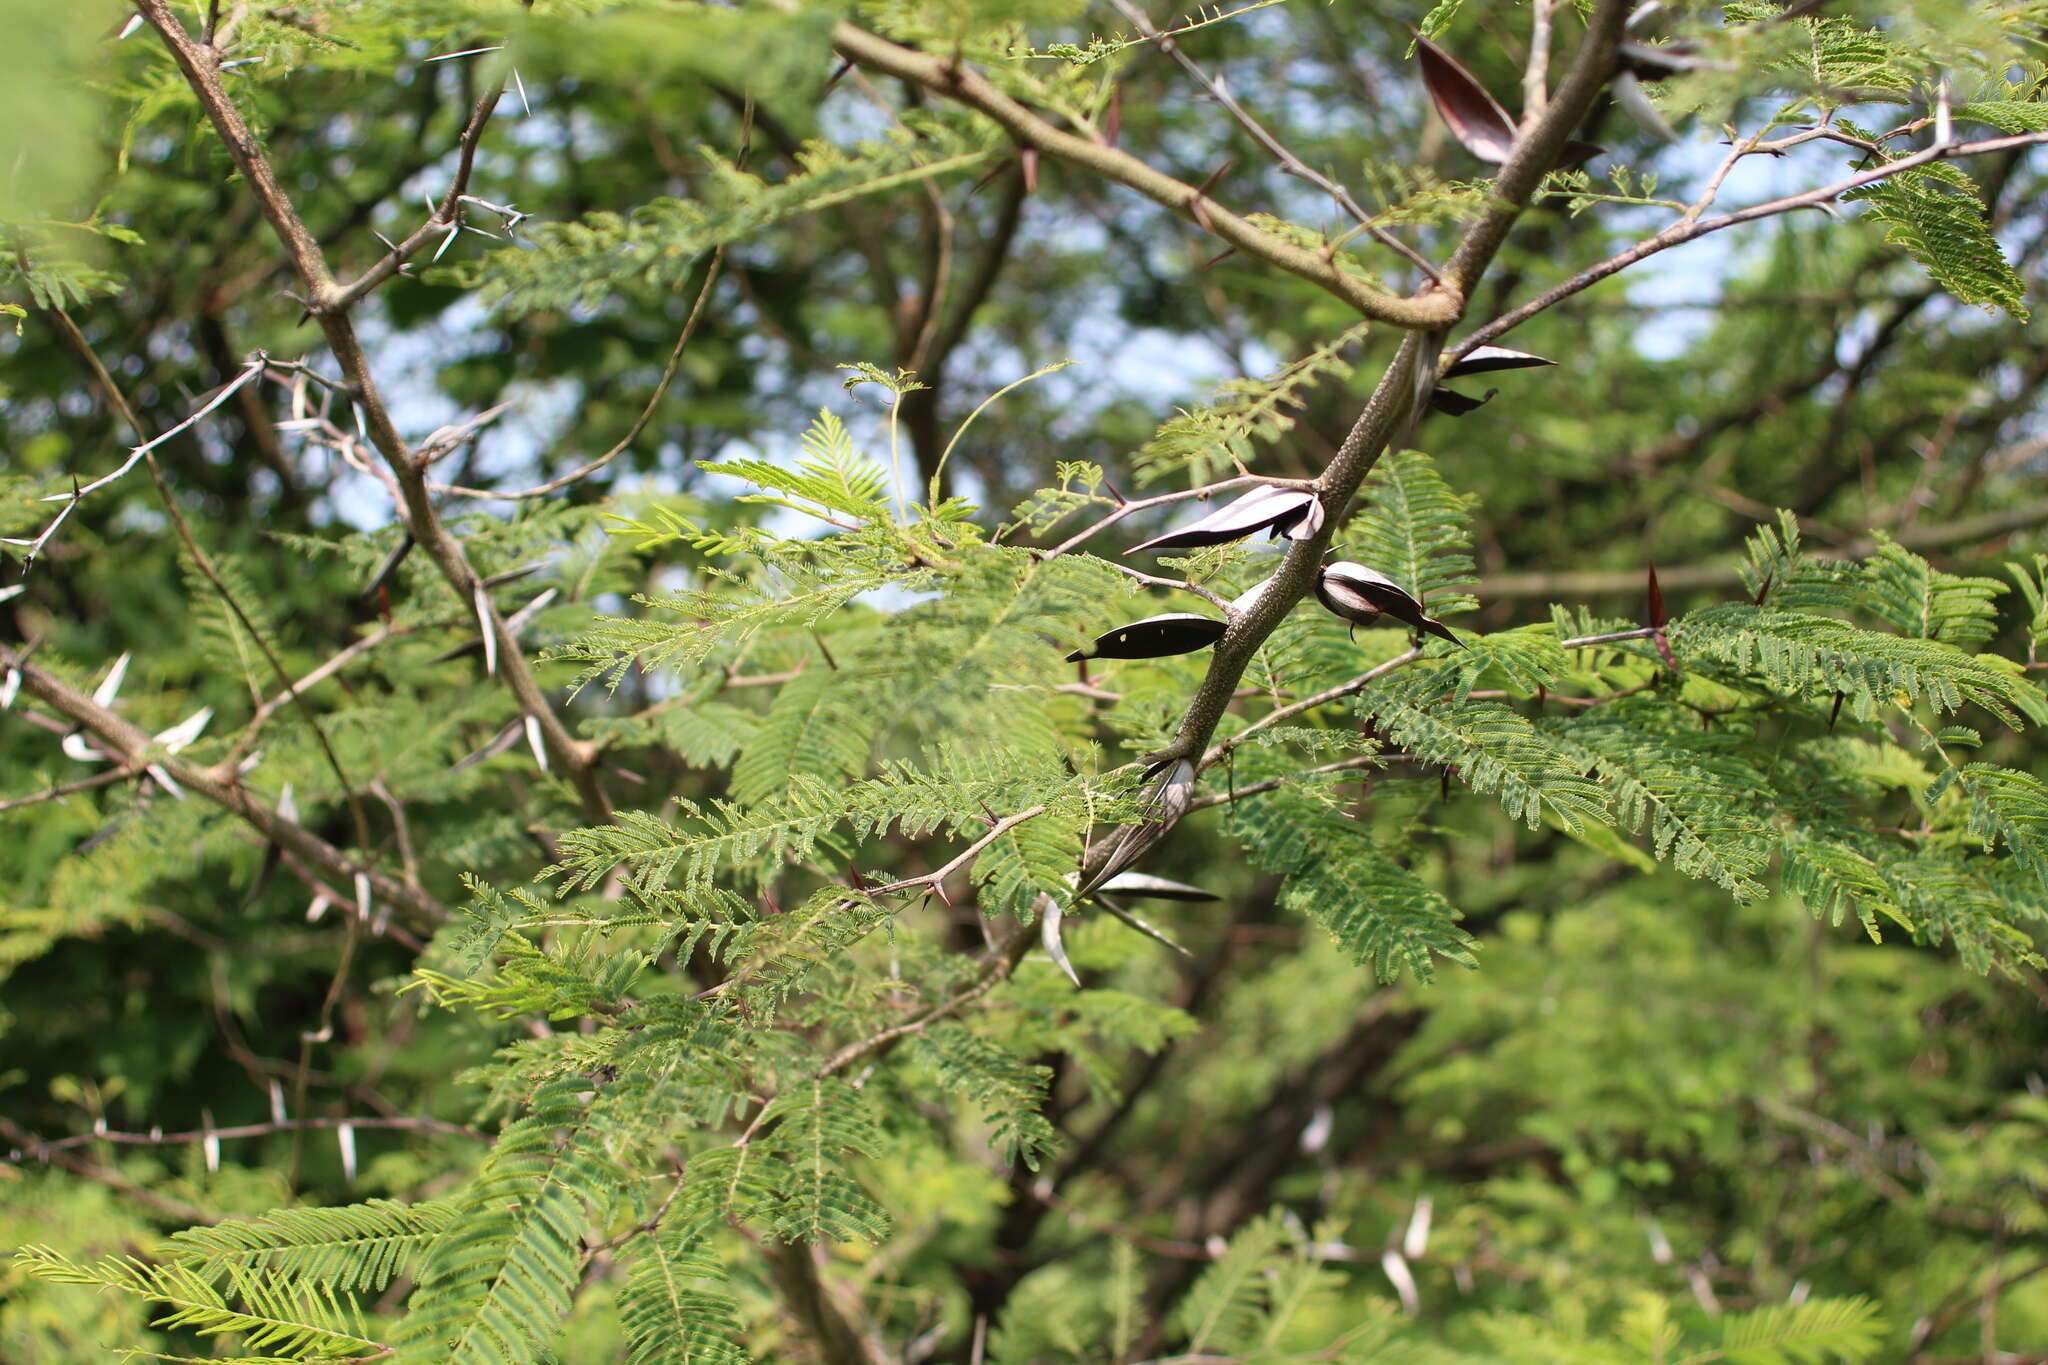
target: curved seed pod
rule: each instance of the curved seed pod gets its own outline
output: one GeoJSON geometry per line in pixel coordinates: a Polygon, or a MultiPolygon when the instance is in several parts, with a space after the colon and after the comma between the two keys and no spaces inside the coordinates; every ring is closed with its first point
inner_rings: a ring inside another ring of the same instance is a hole
{"type": "Polygon", "coordinates": [[[1477,399],[1444,387],[1438,386],[1431,393],[1427,402],[1432,409],[1454,417],[1463,416],[1485,405],[1498,393],[1498,389],[1489,389],[1485,396],[1477,399]]]}
{"type": "Polygon", "coordinates": [[[1557,362],[1537,355],[1495,346],[1481,346],[1455,361],[1442,375],[1445,380],[1467,375],[1525,368],[1556,366],[1557,362]]]}
{"type": "Polygon", "coordinates": [[[1299,515],[1290,521],[1275,522],[1273,529],[1277,536],[1296,541],[1307,541],[1320,532],[1325,522],[1325,510],[1318,494],[1309,494],[1309,499],[1299,515]]]}
{"type": "Polygon", "coordinates": [[[1420,602],[1394,581],[1375,570],[1352,561],[1337,561],[1325,567],[1316,581],[1316,596],[1328,611],[1354,626],[1371,624],[1383,615],[1468,649],[1447,627],[1428,615],[1420,602]]]}
{"type": "Polygon", "coordinates": [[[1185,813],[1192,799],[1196,768],[1190,760],[1172,760],[1161,766],[1146,808],[1146,818],[1141,822],[1120,827],[1112,837],[1106,857],[1095,877],[1078,890],[1081,895],[1090,894],[1111,878],[1129,868],[1169,832],[1185,813]]]}
{"type": "Polygon", "coordinates": [[[1198,902],[1220,901],[1220,896],[1201,887],[1146,874],[1131,872],[1123,872],[1109,878],[1101,883],[1097,889],[1105,893],[1159,899],[1198,902]]]}
{"type": "Polygon", "coordinates": [[[1317,496],[1310,491],[1265,485],[1253,489],[1189,525],[1131,547],[1125,554],[1154,550],[1195,548],[1237,540],[1266,528],[1299,540],[1315,533],[1313,529],[1301,534],[1297,528],[1312,518],[1316,529],[1321,528],[1322,510],[1317,496]]]}
{"type": "Polygon", "coordinates": [[[1465,67],[1428,39],[1417,35],[1416,40],[1424,82],[1436,110],[1454,137],[1475,157],[1493,164],[1505,163],[1515,139],[1515,125],[1503,108],[1465,67]]]}
{"type": "Polygon", "coordinates": [[[1191,613],[1166,613],[1142,619],[1106,632],[1089,645],[1066,655],[1068,662],[1077,662],[1085,658],[1132,659],[1166,657],[1193,652],[1214,644],[1226,631],[1226,622],[1191,613]]]}

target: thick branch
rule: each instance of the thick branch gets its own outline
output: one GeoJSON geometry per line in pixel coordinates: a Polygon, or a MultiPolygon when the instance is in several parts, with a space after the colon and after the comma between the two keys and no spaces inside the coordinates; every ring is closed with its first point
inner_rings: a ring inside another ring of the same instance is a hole
{"type": "Polygon", "coordinates": [[[1075,164],[1139,192],[1194,221],[1243,252],[1315,284],[1356,308],[1363,316],[1412,330],[1446,326],[1458,315],[1460,301],[1451,294],[1433,289],[1409,298],[1390,296],[1337,267],[1333,260],[1268,233],[1210,200],[1201,188],[1184,183],[1115,148],[1060,129],[1004,93],[965,63],[910,49],[844,22],[833,29],[834,46],[847,58],[966,105],[990,117],[1024,145],[1075,164]]]}
{"type": "MultiPolygon", "coordinates": [[[[1410,333],[1319,482],[1324,505],[1334,512],[1322,532],[1311,540],[1294,544],[1265,592],[1235,620],[1214,649],[1210,669],[1182,721],[1172,745],[1161,756],[1193,758],[1201,753],[1231,700],[1244,670],[1262,643],[1313,585],[1323,555],[1341,519],[1333,514],[1347,506],[1389,443],[1396,439],[1421,396],[1435,376],[1437,333],[1410,333]]],[[[1627,6],[1624,0],[1600,0],[1573,65],[1541,117],[1524,131],[1492,189],[1498,206],[1468,231],[1446,270],[1446,279],[1467,292],[1490,264],[1509,230],[1583,118],[1613,68],[1627,6]]]]}

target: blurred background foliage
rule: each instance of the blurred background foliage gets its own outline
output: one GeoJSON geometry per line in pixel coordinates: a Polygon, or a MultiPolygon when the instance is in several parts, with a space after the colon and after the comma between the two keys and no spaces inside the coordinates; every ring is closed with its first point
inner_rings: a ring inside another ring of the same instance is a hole
{"type": "MultiPolygon", "coordinates": [[[[976,1150],[884,1152],[871,1176],[899,1231],[854,1272],[908,1358],[1129,1359],[1199,1337],[1156,1325],[1236,1245],[1325,1248],[1283,1330],[1216,1334],[1217,1355],[1321,1350],[1347,1332],[1355,1359],[1697,1360],[1724,1315],[1813,1298],[1878,1304],[1834,1339],[1872,1360],[2048,1360],[2048,990],[2034,969],[1981,977],[1899,935],[1878,943],[1775,894],[1753,902],[1437,795],[1433,778],[1375,805],[1374,820],[1445,828],[1432,869],[1481,941],[1480,969],[1382,987],[1275,900],[1206,811],[1190,819],[1154,869],[1226,892],[1220,906],[1168,907],[1186,961],[1093,921],[1070,931],[1074,960],[1158,1014],[1151,1046],[1089,1049],[1046,1035],[1050,1117],[1069,1145],[1039,1171],[976,1150]]],[[[1563,365],[1417,437],[1452,487],[1475,495],[1478,627],[1548,620],[1550,602],[1639,616],[1645,563],[1659,564],[1673,610],[1731,596],[1743,538],[1785,506],[1823,548],[1890,533],[1951,571],[1994,575],[2044,549],[2044,324],[1961,305],[1940,292],[1856,209],[1786,215],[1692,245],[1564,303],[1507,338],[1563,365]]],[[[542,503],[462,505],[487,572],[546,553],[564,596],[534,622],[534,643],[559,642],[699,553],[607,538],[600,508],[732,524],[734,487],[696,461],[787,455],[821,404],[874,438],[884,412],[873,388],[842,392],[843,361],[918,372],[902,432],[920,474],[992,391],[1054,360],[1074,361],[982,411],[946,476],[992,523],[1069,461],[1095,461],[1126,491],[1177,477],[1133,464],[1160,424],[1234,378],[1269,375],[1354,326],[1338,300],[1238,255],[1132,193],[982,139],[973,168],[772,224],[730,245],[676,382],[618,461],[542,503]]],[[[0,854],[0,1149],[0,1241],[49,1243],[76,1257],[141,1249],[165,1230],[288,1204],[437,1196],[478,1159],[473,1135],[361,1128],[347,1164],[332,1130],[129,1147],[87,1143],[35,1161],[35,1138],[263,1123],[282,1089],[302,1114],[473,1117],[482,1094],[464,1077],[517,1029],[400,993],[414,948],[308,918],[305,889],[200,810],[116,784],[9,812],[0,854]]],[[[859,70],[836,77],[822,12],[759,17],[686,5],[361,3],[226,7],[241,28],[232,88],[320,240],[352,274],[417,223],[471,102],[516,67],[471,190],[544,226],[716,191],[713,159],[780,181],[811,138],[874,139],[921,96],[859,70]]],[[[128,442],[50,315],[67,307],[150,431],[169,429],[258,350],[291,360],[318,349],[269,231],[149,31],[117,40],[119,8],[0,5],[0,110],[20,145],[1,202],[21,331],[0,336],[0,535],[32,536],[48,512],[31,499],[110,468],[128,442]]],[[[592,458],[633,426],[705,276],[703,257],[568,307],[489,306],[480,262],[505,243],[468,231],[370,301],[362,325],[408,437],[510,401],[441,475],[453,484],[516,489],[592,458]]],[[[472,658],[443,661],[468,618],[415,558],[390,595],[407,635],[316,698],[344,765],[405,793],[421,876],[445,900],[466,871],[511,886],[547,863],[574,799],[519,756],[448,773],[503,723],[472,658]]],[[[379,484],[299,440],[278,389],[255,385],[163,453],[181,501],[301,674],[379,622],[361,587],[392,533],[379,484]]],[[[84,503],[0,622],[87,685],[124,651],[138,661],[124,704],[148,730],[272,689],[193,576],[141,472],[84,503]]],[[[1295,0],[1188,31],[1179,41],[1300,155],[1377,205],[1476,174],[1424,108],[1404,8],[1295,0]]],[[[1139,42],[1114,56],[1122,148],[1233,204],[1340,231],[1335,209],[1283,173],[1169,59],[1139,42]]],[[[26,1364],[98,1359],[104,1344],[203,1350],[129,1301],[0,1271],[0,1357],[26,1364]]],[[[1657,211],[1554,197],[1527,218],[1472,305],[1485,318],[1654,229],[1657,211]]],[[[1334,450],[1399,335],[1368,328],[1258,454],[1260,472],[1309,477],[1334,450]]],[[[2048,229],[2041,153],[2015,150],[1969,166],[2031,300],[2038,300],[2048,229]]],[[[1666,149],[1604,103],[1587,134],[1683,199],[1719,154],[1705,126],[1666,149]]],[[[1517,88],[1527,7],[1468,3],[1440,34],[1493,90],[1517,88]]],[[[646,797],[720,795],[734,745],[677,731],[690,763],[626,750],[646,797]]],[[[0,717],[1,800],[85,775],[16,712],[0,717]]],[[[1737,203],[1836,177],[1851,153],[1826,142],[1743,163],[1727,190],[1737,203]]],[[[761,1358],[807,1359],[814,1347],[742,1262],[734,1289],[761,1358]]],[[[1015,14],[1037,44],[1131,32],[1114,8],[1049,3],[1015,14]]],[[[1965,26],[1969,4],[1827,6],[1924,35],[1965,26]]],[[[635,674],[576,703],[585,726],[662,702],[659,681],[635,674]]],[[[619,1359],[599,1274],[562,1358],[619,1359]]],[[[1987,755],[2040,772],[2039,736],[1998,735],[1987,755]]],[[[285,713],[263,743],[304,760],[313,739],[285,713]]],[[[1418,221],[1408,239],[1440,258],[1456,223],[1418,221]]],[[[346,843],[348,812],[330,799],[308,821],[346,843]]],[[[2000,640],[2025,631],[2008,596],[2000,640]]]]}

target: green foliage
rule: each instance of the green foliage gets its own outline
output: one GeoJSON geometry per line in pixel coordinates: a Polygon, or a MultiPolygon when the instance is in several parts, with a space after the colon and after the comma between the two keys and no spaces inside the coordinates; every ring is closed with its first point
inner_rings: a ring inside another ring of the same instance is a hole
{"type": "Polygon", "coordinates": [[[1355,961],[1372,967],[1382,981],[1391,981],[1404,969],[1425,983],[1433,978],[1436,957],[1475,967],[1476,940],[1457,926],[1458,914],[1448,902],[1411,869],[1402,866],[1377,844],[1370,829],[1351,819],[1328,796],[1285,787],[1270,794],[1244,799],[1233,806],[1227,832],[1243,843],[1256,866],[1287,878],[1281,897],[1288,908],[1314,919],[1355,961]]]}
{"type": "Polygon", "coordinates": [[[627,216],[600,212],[578,223],[550,224],[532,229],[532,249],[506,249],[448,272],[451,280],[519,310],[589,307],[620,291],[670,292],[685,287],[700,257],[718,246],[740,241],[776,224],[980,167],[992,156],[987,127],[950,116],[909,112],[885,136],[847,147],[816,139],[803,146],[791,175],[772,182],[706,146],[699,149],[708,183],[700,198],[653,200],[627,216]]]}
{"type": "MultiPolygon", "coordinates": [[[[1846,193],[1843,200],[1868,204],[1871,215],[1887,226],[1885,241],[1904,250],[1925,268],[1935,283],[1962,302],[2003,310],[2015,319],[2026,320],[2025,285],[2008,260],[1993,233],[1975,183],[1961,168],[1945,163],[1934,163],[1904,171],[1846,193]]],[[[1880,150],[1878,164],[1898,159],[1880,150]]]]}
{"type": "Polygon", "coordinates": [[[670,1228],[632,1243],[630,1269],[620,1292],[620,1322],[632,1346],[626,1365],[745,1365],[746,1353],[736,1342],[740,1332],[735,1303],[726,1285],[724,1267],[708,1247],[708,1229],[670,1228]]]}
{"type": "Polygon", "coordinates": [[[1141,484],[1184,473],[1193,485],[1209,482],[1253,459],[1257,443],[1275,441],[1295,426],[1295,413],[1310,388],[1325,379],[1345,379],[1353,372],[1352,362],[1345,356],[1367,332],[1361,323],[1325,342],[1264,379],[1234,379],[1218,386],[1216,400],[1207,406],[1185,411],[1166,423],[1132,457],[1141,484]]]}
{"type": "MultiPolygon", "coordinates": [[[[1559,365],[1500,376],[1501,399],[1379,456],[1326,540],[1458,621],[1459,645],[1339,622],[1305,595],[1270,635],[1152,660],[1063,657],[1120,622],[1216,607],[1309,550],[1251,540],[1142,560],[1121,489],[1237,471],[1314,482],[1403,338],[1245,247],[1228,254],[1151,167],[1374,288],[1429,297],[1428,276],[1369,229],[1458,269],[1469,328],[1592,276],[1711,190],[1751,203],[1757,159],[1710,185],[1720,137],[1788,139],[1769,192],[1825,182],[1827,150],[1802,131],[1897,105],[1862,169],[1925,147],[1942,84],[1959,126],[2040,132],[2040,0],[1915,0],[1847,13],[1667,6],[1630,34],[1705,62],[1654,84],[1692,145],[1553,175],[1495,253],[1468,225],[1508,210],[1418,89],[1407,29],[1264,0],[1173,20],[1189,69],[1069,1],[883,0],[848,10],[364,0],[347,6],[221,7],[218,76],[335,281],[376,283],[341,322],[278,249],[280,218],[153,33],[79,46],[26,44],[32,142],[10,194],[45,194],[51,154],[118,169],[0,230],[0,310],[9,322],[0,525],[13,553],[134,440],[107,389],[162,435],[261,354],[247,389],[154,448],[174,500],[251,627],[192,569],[145,470],[94,491],[0,605],[20,674],[0,666],[0,1091],[0,1304],[0,1356],[33,1365],[89,1358],[724,1364],[864,1357],[1106,1365],[1193,1358],[1291,1365],[1852,1361],[2013,1353],[2047,1337],[2038,979],[2048,908],[2038,413],[2048,389],[2022,293],[2048,242],[2041,168],[2026,155],[1918,165],[1859,194],[1892,241],[1813,213],[1721,234],[1712,271],[1658,253],[1629,290],[1565,288],[1506,335],[1559,365]],[[846,22],[958,72],[926,84],[836,67],[846,22]],[[1217,89],[1368,206],[1369,224],[1275,163],[1217,89]],[[460,174],[465,227],[388,268],[460,174]],[[212,726],[180,754],[97,755],[206,711],[212,726]],[[394,446],[475,418],[474,439],[416,468],[394,446]],[[1892,268],[1904,253],[1992,317],[1929,298],[1892,268]],[[480,649],[473,575],[517,636],[480,649]],[[1114,848],[1133,877],[1076,894],[1114,848]],[[1639,607],[1646,558],[1665,571],[1662,602],[1639,607]],[[124,653],[127,684],[81,706],[124,653]]],[[[1516,89],[1529,10],[1445,3],[1422,17],[1492,91],[1516,89]]],[[[1582,13],[1553,11],[1553,78],[1575,63],[1582,13]]]]}
{"type": "Polygon", "coordinates": [[[1475,585],[1469,528],[1473,499],[1454,493],[1426,454],[1406,449],[1390,453],[1379,462],[1363,494],[1367,504],[1349,524],[1339,547],[1342,555],[1370,565],[1400,584],[1437,616],[1468,610],[1477,604],[1468,591],[1475,585]]]}
{"type": "Polygon", "coordinates": [[[16,1252],[17,1261],[36,1276],[61,1284],[88,1285],[153,1301],[166,1309],[154,1322],[159,1327],[184,1329],[207,1336],[239,1335],[250,1351],[290,1359],[352,1357],[385,1349],[369,1335],[360,1310],[347,1298],[315,1280],[289,1279],[257,1270],[224,1268],[217,1276],[180,1264],[152,1264],[135,1257],[112,1257],[81,1264],[51,1249],[31,1246],[16,1252]]]}

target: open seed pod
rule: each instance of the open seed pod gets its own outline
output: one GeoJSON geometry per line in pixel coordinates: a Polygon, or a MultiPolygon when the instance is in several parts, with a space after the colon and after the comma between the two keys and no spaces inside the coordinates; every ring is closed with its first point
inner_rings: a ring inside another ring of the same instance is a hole
{"type": "MultiPolygon", "coordinates": [[[[1459,143],[1476,158],[1492,164],[1505,164],[1516,140],[1516,125],[1499,103],[1462,64],[1433,42],[1417,34],[1416,41],[1425,86],[1440,117],[1459,143]]],[[[1565,145],[1560,163],[1567,166],[1578,164],[1606,150],[1599,145],[1575,139],[1565,145]]]]}
{"type": "Polygon", "coordinates": [[[1418,34],[1416,42],[1426,88],[1437,111],[1450,132],[1466,150],[1479,159],[1496,165],[1505,162],[1515,139],[1516,127],[1504,109],[1465,67],[1436,44],[1418,34]]]}
{"type": "MultiPolygon", "coordinates": [[[[1557,362],[1533,354],[1492,346],[1482,346],[1456,361],[1444,372],[1443,379],[1515,369],[1554,366],[1557,362]]],[[[1428,403],[1431,408],[1451,416],[1462,416],[1482,406],[1493,398],[1498,391],[1490,389],[1484,397],[1476,399],[1438,384],[1430,393],[1428,403]]]]}
{"type": "Polygon", "coordinates": [[[1124,553],[1196,548],[1237,540],[1263,530],[1298,541],[1314,536],[1323,524],[1323,508],[1317,495],[1311,491],[1265,485],[1255,488],[1187,526],[1132,547],[1124,553]]]}
{"type": "Polygon", "coordinates": [[[1494,346],[1480,346],[1455,361],[1444,373],[1443,378],[1448,379],[1474,374],[1516,369],[1555,366],[1557,362],[1537,355],[1494,346]]]}
{"type": "Polygon", "coordinates": [[[1336,561],[1322,569],[1315,587],[1316,596],[1325,608],[1354,627],[1373,624],[1383,615],[1468,649],[1448,628],[1428,615],[1420,602],[1387,576],[1354,561],[1336,561]]]}
{"type": "Polygon", "coordinates": [[[1093,878],[1079,888],[1078,895],[1088,895],[1138,861],[1174,827],[1187,810],[1192,799],[1196,778],[1195,764],[1185,759],[1161,761],[1146,772],[1152,786],[1145,802],[1145,819],[1138,823],[1120,826],[1110,838],[1100,867],[1093,878]]]}
{"type": "Polygon", "coordinates": [[[1226,622],[1192,613],[1165,613],[1117,627],[1099,636],[1090,645],[1066,655],[1068,662],[1077,662],[1085,658],[1133,659],[1166,657],[1193,652],[1214,644],[1226,630],[1226,622]]]}

